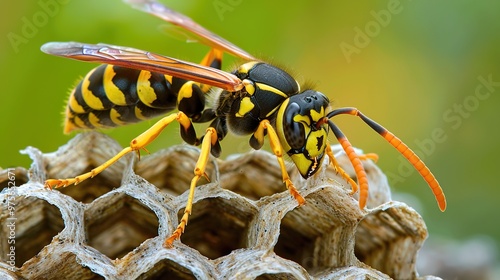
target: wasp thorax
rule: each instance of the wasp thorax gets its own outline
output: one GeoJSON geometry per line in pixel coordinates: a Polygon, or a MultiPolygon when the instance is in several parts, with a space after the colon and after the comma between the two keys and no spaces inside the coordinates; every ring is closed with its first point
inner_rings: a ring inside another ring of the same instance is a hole
{"type": "Polygon", "coordinates": [[[287,97],[298,93],[300,89],[296,80],[282,69],[267,63],[255,61],[249,62],[242,65],[233,73],[242,80],[248,79],[250,81],[254,83],[257,89],[268,90],[275,94],[287,97]]]}
{"type": "Polygon", "coordinates": [[[324,155],[325,149],[327,143],[328,127],[325,121],[326,112],[329,105],[329,99],[321,93],[313,90],[308,90],[299,94],[292,96],[283,103],[278,113],[278,118],[276,124],[281,143],[285,150],[295,163],[299,171],[304,178],[308,178],[312,175],[319,169],[320,163],[324,155]]]}
{"type": "Polygon", "coordinates": [[[236,134],[245,135],[253,133],[263,119],[271,119],[277,111],[281,104],[292,95],[296,95],[299,91],[299,86],[296,80],[283,70],[272,65],[262,62],[255,61],[243,64],[238,69],[233,72],[242,82],[245,88],[238,92],[222,92],[217,110],[224,113],[229,129],[236,134]]]}

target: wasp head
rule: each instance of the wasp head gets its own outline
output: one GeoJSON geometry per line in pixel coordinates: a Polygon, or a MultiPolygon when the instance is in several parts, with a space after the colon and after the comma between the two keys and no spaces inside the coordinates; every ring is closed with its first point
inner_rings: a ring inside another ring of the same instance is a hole
{"type": "Polygon", "coordinates": [[[301,175],[305,178],[312,176],[319,169],[321,161],[325,153],[325,149],[327,144],[328,128],[326,115],[329,104],[328,98],[321,93],[313,90],[307,90],[299,94],[289,97],[281,106],[277,114],[276,125],[280,141],[284,149],[294,162],[298,169],[301,175]]]}

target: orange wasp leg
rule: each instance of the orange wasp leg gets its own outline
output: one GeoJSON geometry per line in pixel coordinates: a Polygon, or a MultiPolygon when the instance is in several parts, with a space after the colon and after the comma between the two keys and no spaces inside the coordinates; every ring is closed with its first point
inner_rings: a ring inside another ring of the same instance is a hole
{"type": "Polygon", "coordinates": [[[257,145],[250,145],[253,147],[257,146],[261,147],[264,141],[265,131],[267,131],[270,143],[271,148],[279,163],[281,170],[283,181],[290,193],[297,201],[300,206],[305,204],[305,200],[300,194],[295,187],[289,177],[283,157],[283,149],[279,141],[279,139],[275,131],[268,120],[262,120],[259,125],[257,129],[254,133],[250,141],[254,141],[260,143],[257,145]]]}
{"type": "Polygon", "coordinates": [[[371,160],[375,162],[377,162],[379,158],[379,156],[375,153],[369,153],[365,154],[361,154],[357,156],[361,159],[359,160],[371,160]]]}
{"type": "Polygon", "coordinates": [[[328,119],[336,115],[343,114],[347,114],[360,117],[364,122],[379,134],[403,155],[414,167],[420,174],[428,184],[434,195],[441,211],[445,211],[446,207],[446,199],[444,193],[437,180],[430,170],[416,154],[411,149],[392,133],[374,121],[367,117],[355,108],[342,108],[331,111],[327,116],[328,119]]]}
{"type": "MultiPolygon", "coordinates": [[[[222,65],[222,63],[223,51],[218,49],[211,49],[205,56],[202,60],[200,64],[200,65],[207,66],[218,69],[221,69],[222,65]]],[[[210,85],[202,84],[200,84],[200,88],[201,88],[203,92],[208,92],[211,87],[210,85]]]]}
{"type": "MultiPolygon", "coordinates": [[[[353,147],[345,135],[341,131],[332,121],[328,120],[328,123],[334,134],[338,140],[349,159],[355,171],[359,185],[360,192],[359,197],[359,206],[361,210],[365,208],[368,196],[368,181],[367,176],[361,161],[359,157],[355,152],[353,147]]],[[[356,190],[353,185],[353,194],[356,190]]]]}
{"type": "Polygon", "coordinates": [[[131,141],[130,146],[125,148],[110,159],[104,163],[88,172],[72,178],[62,179],[49,179],[45,181],[45,187],[50,189],[55,188],[65,187],[69,185],[75,184],[75,185],[87,179],[94,177],[113,164],[127,154],[134,151],[138,153],[141,149],[146,150],[145,147],[153,141],[154,141],[164,128],[174,121],[177,121],[185,131],[193,130],[191,120],[182,112],[177,112],[161,119],[147,130],[131,141]]]}
{"type": "Polygon", "coordinates": [[[188,222],[189,217],[190,213],[191,215],[194,196],[194,193],[197,183],[202,176],[208,179],[208,177],[205,171],[209,157],[212,145],[213,147],[218,141],[217,134],[216,130],[212,126],[206,129],[206,133],[202,141],[200,155],[194,169],[194,176],[191,182],[189,192],[188,198],[185,209],[183,215],[179,224],[175,230],[171,235],[164,243],[164,247],[171,248],[174,241],[180,238],[186,227],[188,222]]]}
{"type": "Polygon", "coordinates": [[[330,161],[331,166],[333,167],[334,171],[347,181],[351,186],[352,189],[351,194],[352,195],[357,192],[358,188],[358,186],[354,180],[342,169],[335,158],[333,153],[329,144],[327,144],[326,147],[325,151],[330,161]]]}

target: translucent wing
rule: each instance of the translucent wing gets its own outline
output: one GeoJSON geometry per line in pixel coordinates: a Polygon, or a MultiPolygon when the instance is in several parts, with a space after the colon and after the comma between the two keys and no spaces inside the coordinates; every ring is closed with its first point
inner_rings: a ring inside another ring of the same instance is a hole
{"type": "Polygon", "coordinates": [[[146,12],[189,31],[200,37],[201,42],[211,47],[225,51],[238,57],[240,57],[246,60],[256,60],[253,56],[228,41],[213,33],[198,24],[188,17],[169,8],[154,0],[124,0],[124,2],[139,10],[146,12]]]}
{"type": "Polygon", "coordinates": [[[164,56],[141,50],[132,48],[102,44],[87,44],[75,42],[53,42],[42,45],[41,50],[48,54],[84,61],[105,63],[124,67],[161,73],[221,88],[230,91],[237,91],[243,88],[242,81],[237,77],[230,73],[210,67],[208,67],[164,56]]]}

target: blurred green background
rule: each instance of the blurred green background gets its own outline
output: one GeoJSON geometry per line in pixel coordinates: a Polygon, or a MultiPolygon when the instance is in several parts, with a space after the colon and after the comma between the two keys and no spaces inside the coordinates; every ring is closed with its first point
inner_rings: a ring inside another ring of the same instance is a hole
{"type": "MultiPolygon", "coordinates": [[[[335,120],[353,144],[367,152],[375,152],[380,155],[379,166],[390,175],[393,191],[423,214],[431,235],[461,239],[482,236],[490,237],[500,244],[500,226],[498,221],[500,188],[495,174],[500,153],[499,144],[500,96],[500,26],[498,1],[372,1],[367,4],[354,1],[228,1],[165,1],[165,4],[193,18],[204,26],[253,54],[287,67],[302,81],[310,82],[332,99],[335,107],[354,106],[390,130],[421,154],[427,164],[438,178],[447,196],[448,208],[445,213],[440,212],[428,187],[416,172],[408,173],[399,154],[357,118],[342,115],[335,120]]],[[[161,20],[133,9],[119,1],[77,0],[61,1],[42,0],[38,1],[3,1],[0,10],[0,66],[1,89],[0,94],[0,166],[4,168],[16,166],[30,167],[30,159],[18,153],[27,146],[34,146],[45,152],[54,151],[74,136],[62,134],[62,112],[70,88],[95,65],[45,55],[39,49],[42,44],[51,41],[103,42],[134,47],[197,62],[209,48],[197,43],[188,44],[161,31],[165,27],[161,20]]],[[[153,121],[105,131],[124,146],[134,137],[151,125],[153,121]]],[[[181,142],[176,124],[148,148],[151,152],[181,142]]],[[[224,155],[249,151],[246,138],[230,136],[223,143],[224,155]]],[[[229,69],[236,61],[227,55],[225,69],[229,69]]]]}

